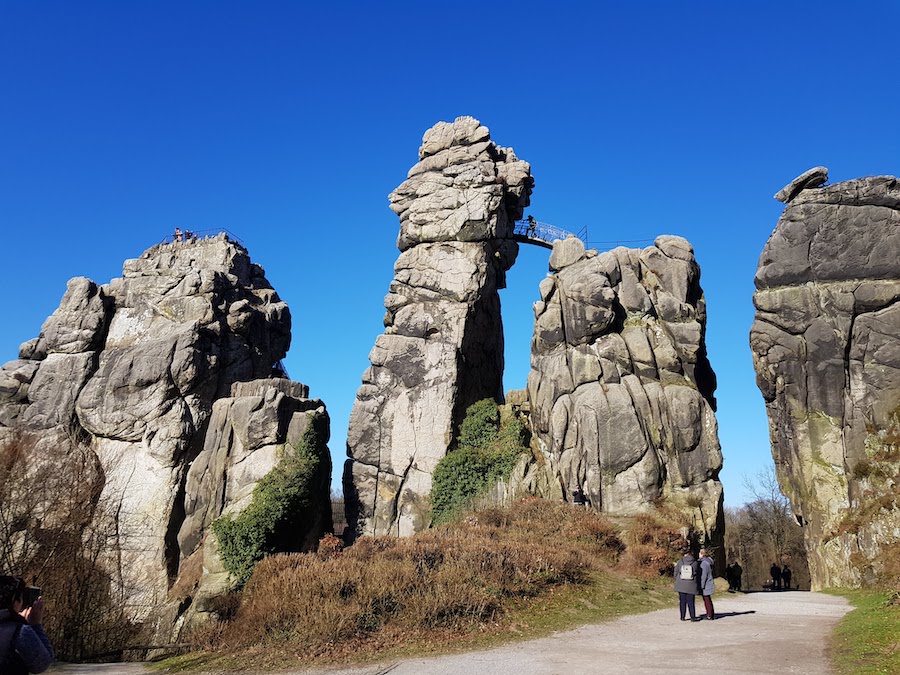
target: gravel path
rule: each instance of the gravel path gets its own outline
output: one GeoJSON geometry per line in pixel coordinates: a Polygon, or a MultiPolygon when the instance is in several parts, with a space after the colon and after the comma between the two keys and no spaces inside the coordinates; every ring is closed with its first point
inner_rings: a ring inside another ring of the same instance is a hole
{"type": "MultiPolygon", "coordinates": [[[[836,623],[851,608],[843,598],[818,593],[784,592],[714,597],[719,618],[714,622],[679,622],[677,607],[646,614],[624,617],[613,622],[582,627],[543,638],[476,652],[401,661],[348,669],[296,671],[286,675],[554,675],[602,673],[627,673],[631,675],[669,674],[676,671],[745,674],[828,673],[829,665],[825,650],[828,636],[836,623]]],[[[50,672],[67,674],[132,675],[144,672],[139,665],[116,665],[101,671],[98,666],[58,667],[50,672]]]]}

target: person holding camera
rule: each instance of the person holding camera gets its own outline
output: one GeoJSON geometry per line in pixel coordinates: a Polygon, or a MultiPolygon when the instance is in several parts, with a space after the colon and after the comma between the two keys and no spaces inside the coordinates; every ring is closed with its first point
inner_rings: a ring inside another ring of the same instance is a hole
{"type": "Polygon", "coordinates": [[[23,579],[11,576],[0,576],[0,674],[5,675],[26,675],[30,673],[42,673],[48,668],[55,658],[52,646],[42,626],[44,606],[43,599],[39,595],[39,589],[27,587],[23,579]]]}

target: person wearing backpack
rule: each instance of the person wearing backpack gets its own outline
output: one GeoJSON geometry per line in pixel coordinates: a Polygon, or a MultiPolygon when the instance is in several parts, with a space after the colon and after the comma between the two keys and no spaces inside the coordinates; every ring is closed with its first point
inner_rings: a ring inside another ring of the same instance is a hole
{"type": "Polygon", "coordinates": [[[44,604],[42,598],[38,597],[29,608],[23,608],[26,584],[20,577],[0,576],[0,674],[5,675],[26,675],[30,673],[42,673],[50,666],[55,657],[51,644],[42,626],[44,604]]]}
{"type": "Polygon", "coordinates": [[[685,548],[681,559],[675,563],[674,572],[675,581],[674,590],[679,593],[679,608],[681,621],[685,621],[686,609],[689,614],[691,621],[698,621],[695,606],[695,597],[699,592],[700,567],[689,548],[685,548]]]}

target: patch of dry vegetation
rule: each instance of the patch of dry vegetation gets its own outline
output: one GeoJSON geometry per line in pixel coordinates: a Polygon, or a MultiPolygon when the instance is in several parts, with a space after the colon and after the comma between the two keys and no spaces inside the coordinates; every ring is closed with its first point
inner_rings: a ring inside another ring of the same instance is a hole
{"type": "MultiPolygon", "coordinates": [[[[868,530],[889,532],[900,511],[900,406],[892,412],[888,425],[880,429],[869,427],[866,442],[866,456],[857,461],[851,472],[856,483],[857,497],[835,528],[826,539],[846,535],[856,536],[868,530]]],[[[881,552],[874,557],[860,550],[851,554],[850,563],[861,571],[865,587],[896,589],[900,578],[896,557],[900,542],[888,541],[881,546],[881,552]]]]}
{"type": "MultiPolygon", "coordinates": [[[[366,660],[406,646],[448,645],[466,639],[491,634],[521,632],[517,627],[533,623],[555,628],[553,614],[582,616],[570,608],[582,601],[596,612],[582,619],[599,618],[599,604],[608,601],[615,605],[607,614],[621,612],[623,583],[649,590],[648,582],[623,577],[620,565],[624,552],[629,569],[637,569],[644,557],[652,562],[640,575],[650,578],[668,572],[678,553],[669,548],[672,533],[653,518],[638,518],[634,542],[644,553],[629,556],[619,528],[591,510],[529,497],[507,508],[490,508],[408,538],[364,537],[342,551],[337,539],[326,536],[317,554],[286,554],[269,556],[259,563],[242,593],[236,611],[233,604],[220,622],[200,628],[193,636],[196,646],[230,663],[278,664],[366,660]],[[601,594],[596,584],[604,574],[607,582],[601,594]],[[611,574],[615,573],[615,593],[609,592],[611,574]]],[[[651,596],[656,608],[669,595],[651,596]]]]}
{"type": "Polygon", "coordinates": [[[639,514],[633,518],[626,533],[627,548],[621,562],[622,570],[631,575],[642,578],[650,578],[670,575],[673,563],[681,557],[681,550],[684,543],[679,522],[668,519],[662,514],[639,514]]]}

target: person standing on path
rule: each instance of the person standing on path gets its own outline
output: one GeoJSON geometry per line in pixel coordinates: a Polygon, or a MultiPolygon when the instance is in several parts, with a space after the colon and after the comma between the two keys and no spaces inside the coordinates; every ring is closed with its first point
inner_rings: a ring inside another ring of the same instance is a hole
{"type": "Polygon", "coordinates": [[[686,621],[685,613],[687,609],[691,621],[696,621],[695,597],[699,591],[700,566],[692,554],[689,548],[684,548],[683,557],[674,565],[674,590],[679,593],[679,601],[680,621],[686,621]]]}
{"type": "Polygon", "coordinates": [[[782,581],[781,576],[781,569],[777,563],[773,563],[770,569],[770,573],[772,577],[772,591],[781,590],[781,585],[782,581]]]}
{"type": "Polygon", "coordinates": [[[785,590],[791,590],[791,583],[792,573],[790,569],[786,563],[781,572],[781,578],[783,581],[783,586],[785,590]]]}
{"type": "Polygon", "coordinates": [[[714,609],[711,597],[715,591],[713,574],[714,560],[708,554],[707,549],[703,548],[700,551],[700,591],[703,597],[707,620],[715,620],[714,609]]]}

